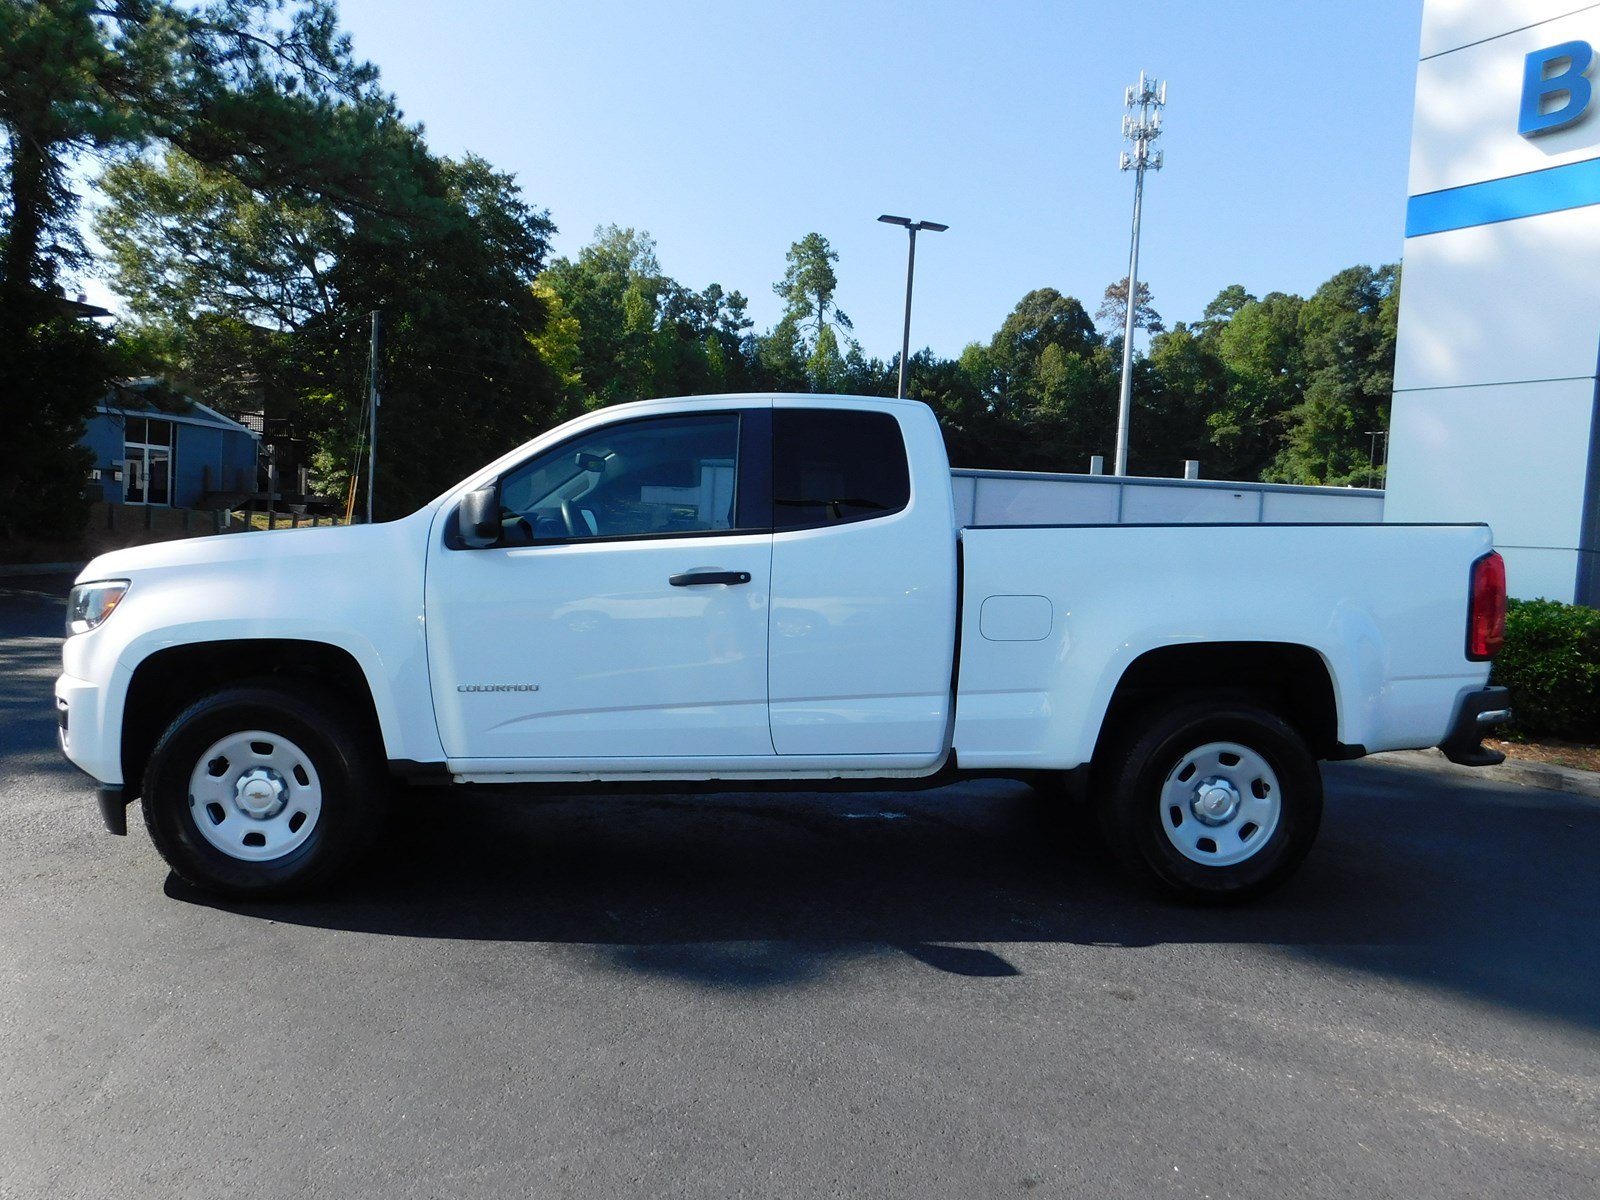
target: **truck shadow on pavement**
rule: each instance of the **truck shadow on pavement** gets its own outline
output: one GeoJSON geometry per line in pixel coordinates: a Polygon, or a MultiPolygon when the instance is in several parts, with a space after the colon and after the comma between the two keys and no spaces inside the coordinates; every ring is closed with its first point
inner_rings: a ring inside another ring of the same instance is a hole
{"type": "Polygon", "coordinates": [[[565,944],[590,947],[615,969],[674,977],[703,986],[754,989],[803,985],[857,958],[906,955],[947,974],[999,978],[1019,974],[1007,947],[1040,942],[1133,948],[1169,943],[1262,944],[1348,970],[1387,975],[1586,1025],[1600,1025],[1600,873],[1592,868],[1600,837],[1600,803],[1542,791],[1516,790],[1376,764],[1326,766],[1329,799],[1322,837],[1302,871],[1274,896],[1238,908],[1190,908],[1152,897],[1111,869],[1086,820],[1016,784],[991,780],[921,794],[502,797],[461,788],[406,793],[382,845],[337,894],[312,902],[265,905],[219,904],[169,877],[172,897],[288,923],[399,936],[565,944]]]}

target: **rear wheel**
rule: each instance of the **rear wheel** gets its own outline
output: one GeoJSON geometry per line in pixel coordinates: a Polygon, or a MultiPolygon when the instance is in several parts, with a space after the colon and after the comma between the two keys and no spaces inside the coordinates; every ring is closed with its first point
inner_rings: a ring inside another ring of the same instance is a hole
{"type": "Polygon", "coordinates": [[[1204,901],[1243,900],[1270,890],[1289,876],[1308,853],[1320,825],[1323,789],[1317,764],[1299,733],[1272,712],[1234,699],[1189,700],[1148,715],[1099,775],[1098,804],[1106,838],[1126,868],[1184,899],[1204,901]]]}
{"type": "Polygon", "coordinates": [[[235,686],[202,698],[175,718],[158,742],[145,775],[143,809],[152,841],[176,874],[204,890],[239,898],[269,898],[303,893],[327,882],[378,833],[387,800],[373,737],[331,697],[264,683],[235,686]]]}

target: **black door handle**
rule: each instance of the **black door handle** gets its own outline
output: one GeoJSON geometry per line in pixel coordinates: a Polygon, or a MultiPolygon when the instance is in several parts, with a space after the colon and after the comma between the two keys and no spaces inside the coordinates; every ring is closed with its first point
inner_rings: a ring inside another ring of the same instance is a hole
{"type": "Polygon", "coordinates": [[[697,586],[718,584],[727,585],[747,584],[752,580],[749,572],[719,571],[692,571],[669,576],[669,583],[675,587],[697,586]]]}

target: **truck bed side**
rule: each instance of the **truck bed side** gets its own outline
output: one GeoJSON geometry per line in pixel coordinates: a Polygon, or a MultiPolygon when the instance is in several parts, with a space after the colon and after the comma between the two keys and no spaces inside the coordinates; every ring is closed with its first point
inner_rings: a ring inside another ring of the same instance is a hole
{"type": "MultiPolygon", "coordinates": [[[[1445,736],[1458,696],[1485,684],[1489,665],[1465,658],[1469,571],[1473,561],[1493,547],[1485,525],[1184,525],[1175,526],[975,527],[962,531],[964,568],[960,672],[954,746],[963,767],[1070,768],[1089,760],[1119,682],[1138,659],[1166,648],[1201,645],[1305,647],[1319,657],[1332,684],[1338,743],[1368,751],[1433,746],[1445,736]]],[[[1184,686],[1222,688],[1231,684],[1224,654],[1184,686]]]]}

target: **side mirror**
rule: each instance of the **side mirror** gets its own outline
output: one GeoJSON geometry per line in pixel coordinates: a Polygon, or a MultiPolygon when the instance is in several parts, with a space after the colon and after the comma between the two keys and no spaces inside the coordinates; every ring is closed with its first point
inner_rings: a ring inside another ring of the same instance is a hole
{"type": "Polygon", "coordinates": [[[488,548],[497,544],[501,538],[498,486],[492,485],[469,493],[463,497],[457,512],[459,534],[463,543],[470,548],[488,548]]]}

